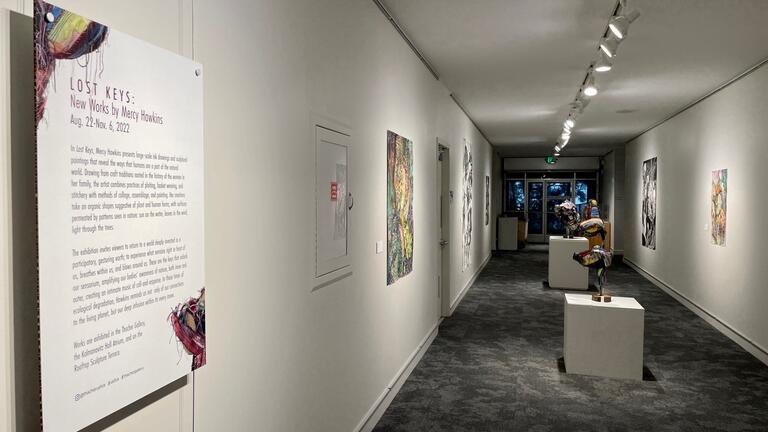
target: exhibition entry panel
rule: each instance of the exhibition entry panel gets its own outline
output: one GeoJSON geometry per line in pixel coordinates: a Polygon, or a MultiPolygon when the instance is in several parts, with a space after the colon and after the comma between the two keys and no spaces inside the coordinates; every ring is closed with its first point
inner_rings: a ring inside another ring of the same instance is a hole
{"type": "Polygon", "coordinates": [[[71,12],[38,0],[34,6],[35,109],[39,243],[39,306],[42,419],[44,431],[77,431],[206,364],[205,316],[203,158],[203,73],[201,65],[71,12]]]}

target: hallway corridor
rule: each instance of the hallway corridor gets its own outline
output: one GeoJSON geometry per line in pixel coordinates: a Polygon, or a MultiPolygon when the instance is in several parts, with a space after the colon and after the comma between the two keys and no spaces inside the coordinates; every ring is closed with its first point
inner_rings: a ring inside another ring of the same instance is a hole
{"type": "Polygon", "coordinates": [[[609,271],[606,289],[613,295],[635,297],[645,309],[645,380],[641,382],[564,374],[557,360],[563,357],[563,291],[546,288],[547,254],[544,249],[522,251],[496,256],[491,260],[452,317],[444,320],[434,342],[402,388],[376,427],[376,431],[683,431],[768,430],[768,368],[737,345],[626,265],[618,264],[609,271]]]}

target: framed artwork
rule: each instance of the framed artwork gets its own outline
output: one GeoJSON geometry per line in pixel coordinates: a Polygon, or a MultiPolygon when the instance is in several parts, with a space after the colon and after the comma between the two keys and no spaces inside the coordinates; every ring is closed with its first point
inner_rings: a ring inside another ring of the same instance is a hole
{"type": "Polygon", "coordinates": [[[726,239],[727,205],[728,169],[726,169],[712,171],[711,182],[711,243],[720,246],[725,246],[726,239]]]}
{"type": "Polygon", "coordinates": [[[463,196],[462,219],[462,242],[463,250],[462,271],[469,267],[471,259],[472,223],[473,182],[473,166],[470,142],[465,140],[463,159],[463,196]]]}
{"type": "Polygon", "coordinates": [[[412,141],[388,130],[387,137],[387,284],[390,285],[411,272],[413,268],[414,227],[413,212],[413,156],[412,141]]]}
{"type": "Polygon", "coordinates": [[[652,250],[656,249],[657,184],[658,163],[656,157],[643,161],[642,176],[643,183],[642,188],[642,245],[652,250]]]}

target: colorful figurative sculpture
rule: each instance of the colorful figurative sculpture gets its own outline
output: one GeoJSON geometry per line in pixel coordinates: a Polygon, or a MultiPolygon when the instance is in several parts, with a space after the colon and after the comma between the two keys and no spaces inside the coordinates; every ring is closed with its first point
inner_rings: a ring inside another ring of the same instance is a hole
{"type": "Polygon", "coordinates": [[[556,205],[554,209],[555,215],[561,223],[565,226],[566,230],[565,238],[574,238],[574,232],[578,229],[579,219],[579,215],[574,203],[566,199],[563,203],[556,205]]]}
{"type": "Polygon", "coordinates": [[[612,253],[599,246],[596,246],[591,249],[578,253],[573,253],[573,259],[583,266],[589,268],[595,269],[597,276],[596,282],[599,293],[592,296],[592,301],[603,302],[611,302],[611,296],[603,294],[603,287],[606,280],[606,272],[612,261],[612,253]]]}
{"type": "Polygon", "coordinates": [[[583,215],[583,219],[586,220],[593,218],[600,218],[600,211],[597,199],[589,199],[584,207],[583,215]]]}
{"type": "Polygon", "coordinates": [[[594,217],[583,221],[578,225],[578,230],[579,235],[589,238],[590,237],[594,237],[600,235],[604,241],[606,236],[605,226],[603,220],[598,217],[594,217]]]}

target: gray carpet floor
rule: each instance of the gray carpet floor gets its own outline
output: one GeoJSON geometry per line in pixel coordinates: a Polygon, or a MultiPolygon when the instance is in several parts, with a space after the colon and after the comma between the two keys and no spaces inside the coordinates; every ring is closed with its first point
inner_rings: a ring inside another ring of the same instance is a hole
{"type": "Polygon", "coordinates": [[[443,321],[436,338],[376,427],[378,431],[768,431],[768,368],[733,342],[627,266],[620,264],[609,270],[606,288],[613,295],[635,297],[645,309],[644,381],[635,381],[566,374],[560,360],[563,356],[563,291],[546,288],[543,282],[547,276],[547,254],[545,248],[534,248],[493,257],[452,317],[443,321]]]}

